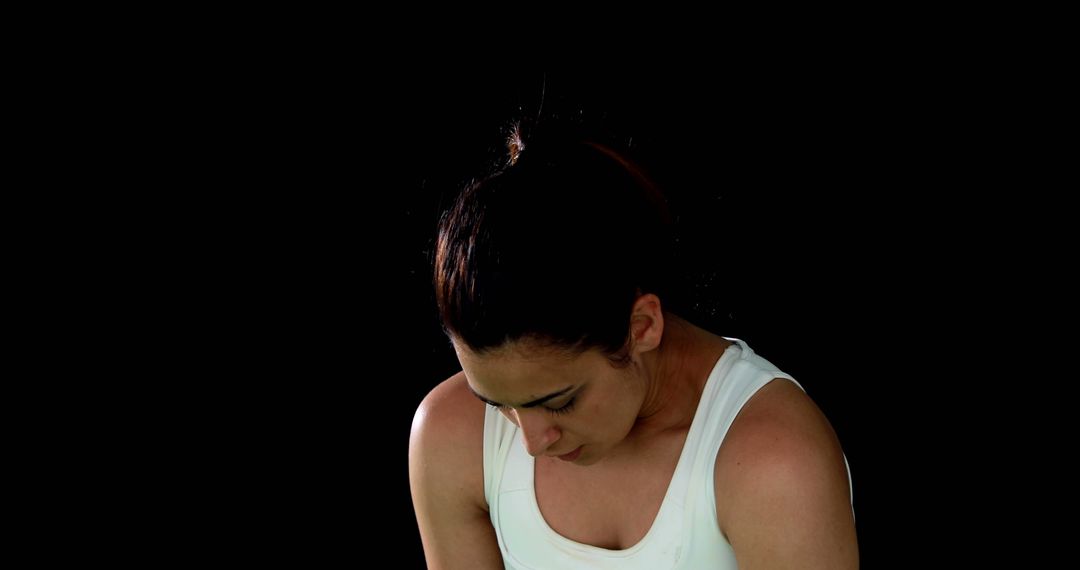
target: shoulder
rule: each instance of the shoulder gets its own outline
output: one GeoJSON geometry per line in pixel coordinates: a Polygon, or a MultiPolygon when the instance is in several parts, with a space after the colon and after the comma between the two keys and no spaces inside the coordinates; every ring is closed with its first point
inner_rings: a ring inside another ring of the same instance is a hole
{"type": "Polygon", "coordinates": [[[413,502],[428,568],[503,568],[496,534],[489,520],[484,492],[483,471],[483,437],[485,405],[470,393],[463,374],[458,373],[435,387],[424,399],[416,411],[411,430],[409,452],[409,475],[413,502]]]}
{"type": "Polygon", "coordinates": [[[476,474],[483,485],[484,439],[484,404],[471,393],[462,371],[439,384],[424,397],[413,418],[413,428],[409,436],[409,458],[420,460],[422,469],[440,471],[442,476],[454,475],[464,477],[476,474]]]}
{"type": "Polygon", "coordinates": [[[414,485],[438,485],[449,484],[459,490],[466,489],[466,497],[486,507],[483,494],[483,439],[485,404],[470,393],[463,373],[459,372],[436,386],[421,402],[414,415],[409,445],[410,477],[414,485]]]}
{"type": "Polygon", "coordinates": [[[432,389],[420,404],[415,414],[412,428],[413,436],[429,434],[435,437],[478,435],[482,437],[485,404],[475,397],[469,389],[463,372],[458,372],[432,389]]]}
{"type": "Polygon", "coordinates": [[[742,409],[726,435],[716,459],[715,481],[718,522],[733,548],[741,566],[764,567],[795,565],[808,568],[854,568],[859,564],[847,473],[840,445],[830,424],[813,401],[793,383],[782,379],[775,379],[758,391],[742,409]]]}

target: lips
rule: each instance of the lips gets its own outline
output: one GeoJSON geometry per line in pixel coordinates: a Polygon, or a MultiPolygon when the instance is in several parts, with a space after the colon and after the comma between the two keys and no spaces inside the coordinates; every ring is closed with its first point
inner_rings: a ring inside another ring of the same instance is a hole
{"type": "Polygon", "coordinates": [[[563,455],[559,455],[558,458],[565,461],[571,461],[575,460],[579,456],[583,446],[579,446],[579,447],[572,451],[568,453],[563,455]]]}

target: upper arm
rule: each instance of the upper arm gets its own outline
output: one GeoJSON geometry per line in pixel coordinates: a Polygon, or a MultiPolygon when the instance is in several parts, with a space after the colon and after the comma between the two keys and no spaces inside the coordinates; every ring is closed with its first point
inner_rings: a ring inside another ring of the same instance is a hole
{"type": "Polygon", "coordinates": [[[432,569],[474,569],[503,568],[495,533],[488,515],[483,485],[483,438],[484,404],[468,393],[463,374],[459,373],[439,385],[423,400],[414,417],[409,445],[409,472],[412,497],[428,567],[432,569]]]}
{"type": "Polygon", "coordinates": [[[815,404],[795,385],[785,380],[764,386],[748,403],[732,425],[718,454],[715,479],[718,521],[733,549],[741,569],[773,568],[834,569],[858,567],[858,550],[846,468],[838,441],[830,425],[815,404]]]}

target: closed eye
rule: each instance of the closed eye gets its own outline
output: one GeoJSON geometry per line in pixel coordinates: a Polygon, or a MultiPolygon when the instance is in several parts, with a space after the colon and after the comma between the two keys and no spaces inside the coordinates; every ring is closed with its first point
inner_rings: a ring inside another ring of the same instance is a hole
{"type": "Polygon", "coordinates": [[[573,409],[576,398],[576,396],[570,399],[566,404],[559,408],[544,408],[554,415],[558,415],[568,413],[573,409]]]}

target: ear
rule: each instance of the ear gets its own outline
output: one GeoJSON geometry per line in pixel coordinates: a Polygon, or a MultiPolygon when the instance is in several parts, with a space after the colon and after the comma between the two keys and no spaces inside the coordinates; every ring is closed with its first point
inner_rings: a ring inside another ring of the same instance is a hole
{"type": "Polygon", "coordinates": [[[660,346],[664,327],[664,319],[660,299],[654,294],[649,293],[639,296],[633,306],[631,315],[630,330],[633,350],[640,353],[656,349],[660,346]]]}

